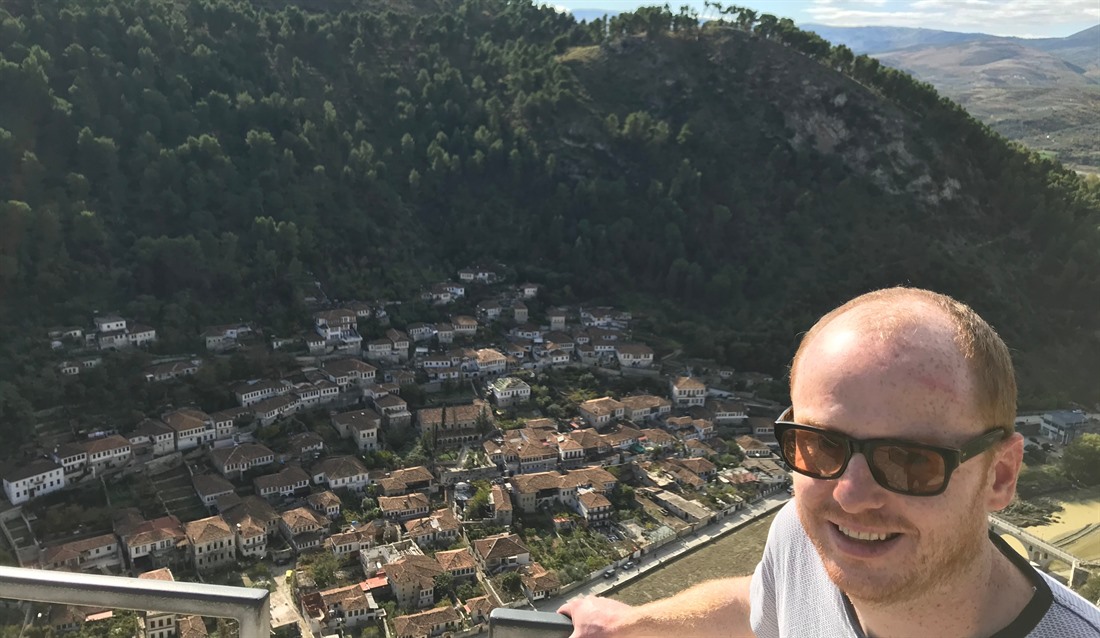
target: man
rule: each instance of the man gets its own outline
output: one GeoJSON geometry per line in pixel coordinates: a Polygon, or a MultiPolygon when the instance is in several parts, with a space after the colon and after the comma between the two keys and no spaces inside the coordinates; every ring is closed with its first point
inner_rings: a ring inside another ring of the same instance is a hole
{"type": "Polygon", "coordinates": [[[874,637],[1100,636],[1100,610],[1034,568],[987,531],[987,514],[1002,509],[1012,500],[1023,454],[1023,438],[1014,432],[1016,386],[1008,349],[991,327],[968,307],[945,296],[917,289],[895,288],[865,294],[827,314],[804,337],[791,365],[791,406],[775,425],[783,456],[794,472],[794,499],[775,517],[762,559],[751,577],[709,581],[665,600],[634,607],[606,599],[586,598],[571,601],[558,610],[574,619],[574,638],[645,636],[771,636],[874,637]]]}

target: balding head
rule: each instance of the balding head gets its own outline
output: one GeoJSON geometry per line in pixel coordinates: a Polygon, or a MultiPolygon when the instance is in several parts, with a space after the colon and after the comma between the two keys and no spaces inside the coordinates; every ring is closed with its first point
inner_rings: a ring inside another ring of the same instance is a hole
{"type": "Polygon", "coordinates": [[[1013,431],[1016,412],[1016,385],[1011,359],[1006,346],[990,325],[968,306],[947,296],[925,290],[899,287],[875,291],[855,298],[822,317],[804,336],[791,364],[790,381],[793,390],[800,366],[813,365],[812,359],[804,360],[809,345],[830,327],[857,331],[865,338],[870,338],[883,345],[898,348],[921,347],[928,348],[947,339],[964,359],[970,376],[975,408],[987,427],[1000,426],[1009,433],[1013,431]]]}

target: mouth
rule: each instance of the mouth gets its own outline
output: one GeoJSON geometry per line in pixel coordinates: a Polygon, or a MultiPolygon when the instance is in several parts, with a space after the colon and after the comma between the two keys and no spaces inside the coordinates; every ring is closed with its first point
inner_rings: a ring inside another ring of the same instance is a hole
{"type": "Polygon", "coordinates": [[[899,536],[901,533],[885,533],[863,532],[856,531],[839,525],[834,524],[834,526],[840,534],[852,540],[869,543],[877,543],[891,540],[899,536]]]}
{"type": "Polygon", "coordinates": [[[842,553],[853,558],[866,559],[873,559],[886,555],[898,546],[902,541],[905,534],[890,532],[866,532],[856,530],[830,522],[829,527],[832,533],[834,547],[842,553]]]}

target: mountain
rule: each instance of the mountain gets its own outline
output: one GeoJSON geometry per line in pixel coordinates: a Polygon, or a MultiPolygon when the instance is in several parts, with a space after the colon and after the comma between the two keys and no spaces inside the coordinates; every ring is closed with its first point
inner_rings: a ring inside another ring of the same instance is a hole
{"type": "Polygon", "coordinates": [[[877,27],[834,27],[806,25],[810,29],[831,41],[849,46],[854,52],[874,55],[885,64],[905,71],[936,87],[1006,137],[1086,171],[1100,172],[1100,123],[1095,115],[1100,112],[1100,25],[1063,38],[1024,39],[1000,37],[977,33],[957,33],[924,29],[877,27]]]}
{"type": "Polygon", "coordinates": [[[873,54],[910,48],[949,45],[968,42],[998,39],[998,36],[980,33],[964,33],[921,28],[899,27],[840,27],[817,24],[804,24],[801,28],[815,33],[835,44],[843,44],[858,54],[873,54]]]}
{"type": "Polygon", "coordinates": [[[945,90],[956,91],[971,91],[984,88],[1078,88],[1100,85],[1098,81],[1087,76],[1084,69],[1044,51],[1007,40],[979,40],[955,44],[917,47],[875,54],[881,62],[908,72],[945,90]]]}
{"type": "Polygon", "coordinates": [[[1026,45],[1049,53],[1094,73],[1100,70],[1100,24],[1067,37],[1059,38],[1028,39],[1021,42],[1026,45]]]}
{"type": "Polygon", "coordinates": [[[306,11],[288,3],[272,8],[231,0],[184,4],[125,0],[8,3],[0,13],[0,190],[0,422],[13,443],[28,433],[38,409],[74,405],[72,419],[110,421],[188,400],[249,374],[245,359],[218,362],[193,385],[154,388],[138,375],[142,358],[107,358],[99,372],[62,377],[45,335],[51,325],[86,325],[93,311],[114,312],[158,329],[157,355],[199,352],[202,327],[244,319],[278,336],[299,333],[309,325],[317,281],[332,299],[404,299],[394,321],[442,321],[441,311],[416,302],[421,291],[471,263],[500,262],[515,278],[543,284],[547,303],[609,302],[632,309],[641,329],[688,353],[781,377],[801,331],[837,302],[872,288],[903,283],[938,289],[968,301],[993,322],[1016,350],[1025,406],[1098,399],[1100,286],[1100,184],[1006,142],[926,84],[765,14],[732,26],[652,7],[616,16],[613,28],[597,28],[543,6],[509,0],[382,4],[379,10],[306,11]]]}
{"type": "Polygon", "coordinates": [[[940,47],[965,43],[995,41],[1005,43],[1011,43],[1046,52],[1083,68],[1100,66],[1100,24],[1065,37],[1057,38],[1025,38],[998,36],[984,33],[968,33],[919,28],[899,27],[839,27],[816,24],[805,24],[802,28],[816,33],[830,42],[847,46],[858,54],[876,54],[914,48],[940,47]]]}

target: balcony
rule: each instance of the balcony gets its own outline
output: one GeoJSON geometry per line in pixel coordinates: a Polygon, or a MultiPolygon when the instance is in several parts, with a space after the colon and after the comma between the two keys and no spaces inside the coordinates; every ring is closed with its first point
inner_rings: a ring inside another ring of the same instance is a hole
{"type": "Polygon", "coordinates": [[[89,606],[235,619],[238,623],[240,638],[265,638],[271,634],[270,621],[269,592],[263,589],[234,587],[196,583],[152,580],[6,567],[0,567],[0,598],[48,603],[89,606]]]}

